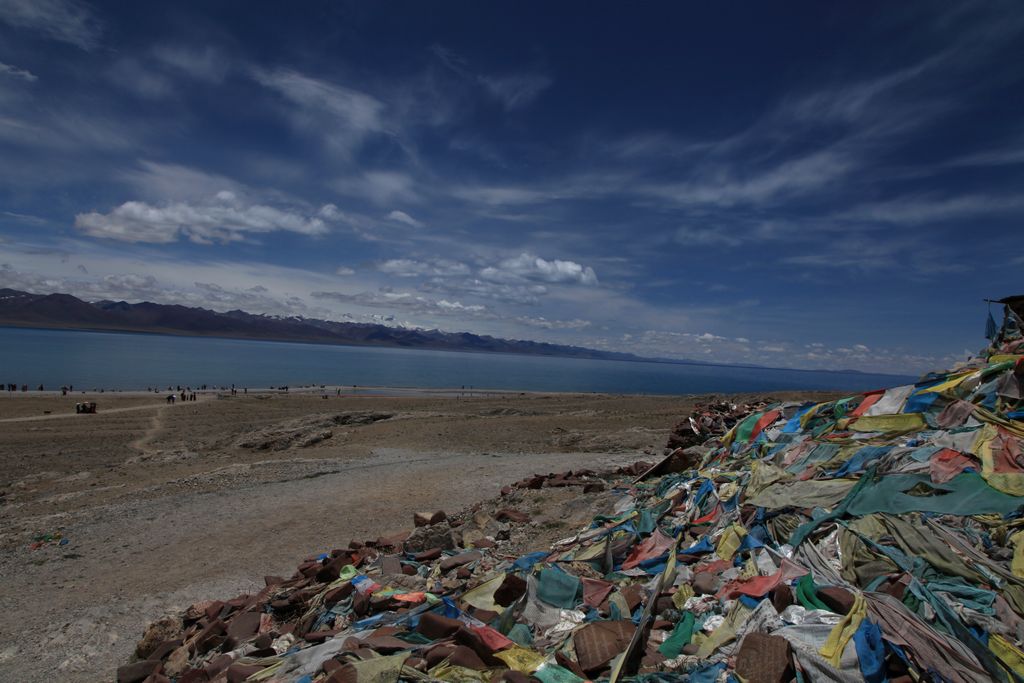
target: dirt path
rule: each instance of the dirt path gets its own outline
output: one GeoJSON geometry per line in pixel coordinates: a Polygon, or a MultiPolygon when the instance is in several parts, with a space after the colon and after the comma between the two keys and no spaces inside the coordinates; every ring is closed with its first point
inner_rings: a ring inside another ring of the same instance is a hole
{"type": "MultiPolygon", "coordinates": [[[[152,418],[149,426],[143,434],[137,439],[129,443],[129,447],[138,451],[144,456],[148,456],[154,454],[157,450],[150,447],[151,443],[164,427],[164,412],[171,407],[171,404],[162,406],[158,406],[152,418]]],[[[121,412],[131,410],[133,408],[123,408],[121,412]]]]}
{"type": "MultiPolygon", "coordinates": [[[[74,413],[56,413],[54,414],[29,416],[0,419],[0,423],[7,423],[30,422],[53,420],[70,418],[81,419],[96,419],[90,416],[85,416],[74,413]]],[[[170,408],[177,405],[186,406],[191,405],[191,403],[176,404],[158,405],[143,405],[122,407],[109,409],[102,411],[103,415],[126,413],[148,410],[160,410],[164,408],[170,408]]]]}

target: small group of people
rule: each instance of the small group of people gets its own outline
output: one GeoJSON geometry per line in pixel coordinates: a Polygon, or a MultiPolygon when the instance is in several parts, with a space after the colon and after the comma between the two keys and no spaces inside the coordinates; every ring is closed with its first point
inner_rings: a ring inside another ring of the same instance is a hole
{"type": "MultiPolygon", "coordinates": [[[[179,401],[197,401],[197,391],[204,391],[208,390],[208,386],[204,384],[194,391],[191,387],[183,387],[179,385],[174,388],[168,386],[166,391],[171,392],[166,397],[166,402],[169,404],[179,401]]],[[[230,388],[230,394],[234,396],[240,393],[233,383],[230,388]]],[[[159,392],[159,389],[155,389],[147,388],[147,391],[159,392]]],[[[242,389],[241,393],[248,394],[247,387],[242,389]]],[[[221,386],[219,390],[228,390],[228,388],[221,386]]],[[[212,388],[216,390],[217,386],[212,388]]]]}
{"type": "Polygon", "coordinates": [[[167,404],[172,404],[179,400],[183,402],[192,401],[197,401],[197,393],[189,387],[183,389],[179,386],[177,389],[177,393],[171,393],[167,395],[166,400],[167,404]]]}

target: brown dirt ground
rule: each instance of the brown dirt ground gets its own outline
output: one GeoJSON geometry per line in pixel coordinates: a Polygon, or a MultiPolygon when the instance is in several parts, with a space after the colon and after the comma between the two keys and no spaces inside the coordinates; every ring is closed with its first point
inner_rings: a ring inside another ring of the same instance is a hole
{"type": "MultiPolygon", "coordinates": [[[[21,395],[0,397],[0,681],[112,681],[115,666],[126,661],[149,620],[200,600],[259,589],[264,574],[289,574],[306,555],[408,528],[414,511],[441,508],[451,511],[497,495],[502,485],[528,475],[583,467],[597,469],[658,457],[671,427],[692,409],[693,397],[631,397],[599,395],[489,395],[474,397],[348,397],[251,393],[245,396],[204,395],[196,402],[167,405],[161,396],[139,394],[55,396],[21,395]],[[59,531],[70,541],[31,549],[35,536],[59,531]],[[74,415],[74,402],[89,399],[100,403],[97,415],[74,415]],[[360,425],[369,412],[392,417],[360,425]],[[269,448],[240,447],[243,442],[269,448]]],[[[562,537],[589,519],[589,508],[581,512],[576,490],[528,493],[538,538],[562,537]]]]}

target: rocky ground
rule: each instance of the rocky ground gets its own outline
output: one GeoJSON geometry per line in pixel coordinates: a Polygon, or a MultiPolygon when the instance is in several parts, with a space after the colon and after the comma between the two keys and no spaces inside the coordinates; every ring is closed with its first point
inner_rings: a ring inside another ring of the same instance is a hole
{"type": "MultiPolygon", "coordinates": [[[[246,396],[202,396],[200,401],[170,405],[154,395],[97,395],[97,415],[74,415],[73,404],[84,397],[1,397],[0,408],[0,680],[111,681],[116,664],[125,662],[147,623],[166,612],[206,598],[252,590],[265,574],[290,573],[298,557],[409,527],[414,511],[441,508],[452,510],[496,496],[502,485],[529,475],[582,467],[599,469],[659,455],[672,426],[691,409],[694,399],[682,397],[624,397],[597,395],[494,395],[464,399],[452,397],[335,397],[251,393],[246,396]]],[[[531,491],[529,500],[535,542],[548,542],[583,522],[578,489],[531,491]]]]}

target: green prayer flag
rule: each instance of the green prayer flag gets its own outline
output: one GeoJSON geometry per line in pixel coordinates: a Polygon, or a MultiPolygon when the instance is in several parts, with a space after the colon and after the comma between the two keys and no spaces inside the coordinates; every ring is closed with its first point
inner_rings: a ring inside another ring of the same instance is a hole
{"type": "Polygon", "coordinates": [[[557,569],[543,569],[539,575],[538,597],[544,602],[550,605],[570,610],[576,606],[576,597],[581,587],[581,582],[579,578],[557,569]]]}
{"type": "Polygon", "coordinates": [[[687,611],[676,625],[672,633],[669,637],[658,649],[661,654],[670,659],[677,657],[681,654],[682,648],[686,645],[690,643],[693,633],[695,618],[692,612],[687,611]]]}
{"type": "Polygon", "coordinates": [[[816,588],[811,574],[806,574],[798,579],[795,592],[797,600],[807,609],[816,609],[833,611],[818,598],[816,588]]]}

